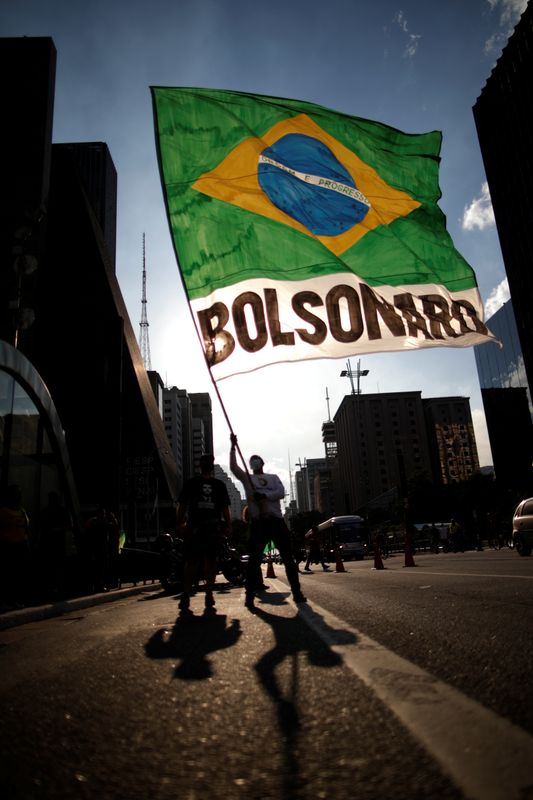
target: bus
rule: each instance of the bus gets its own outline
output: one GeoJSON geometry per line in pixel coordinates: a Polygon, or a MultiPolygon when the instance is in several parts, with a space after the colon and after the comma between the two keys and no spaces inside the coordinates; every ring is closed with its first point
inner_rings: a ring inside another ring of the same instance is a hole
{"type": "Polygon", "coordinates": [[[368,533],[366,523],[362,517],[354,515],[334,516],[318,525],[318,527],[326,556],[329,560],[335,560],[335,548],[339,547],[341,557],[346,560],[354,559],[359,560],[363,559],[368,548],[368,533]]]}

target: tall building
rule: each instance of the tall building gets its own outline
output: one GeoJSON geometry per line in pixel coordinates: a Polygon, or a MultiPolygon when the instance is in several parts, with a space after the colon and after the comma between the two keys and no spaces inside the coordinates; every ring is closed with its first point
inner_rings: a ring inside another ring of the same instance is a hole
{"type": "Polygon", "coordinates": [[[526,492],[533,461],[533,429],[531,396],[511,299],[489,319],[489,327],[502,344],[502,348],[490,343],[485,347],[477,346],[474,350],[495,472],[498,482],[517,490],[523,485],[526,492]]]}
{"type": "Polygon", "coordinates": [[[222,468],[219,464],[215,464],[214,477],[222,481],[226,486],[230,501],[230,510],[232,520],[242,519],[243,508],[245,504],[238,489],[233,481],[222,468]]]}
{"type": "Polygon", "coordinates": [[[322,458],[316,459],[305,459],[304,463],[299,463],[300,469],[295,475],[297,506],[300,513],[311,511],[317,511],[328,517],[334,515],[334,506],[332,477],[333,459],[322,458]]]}
{"type": "Polygon", "coordinates": [[[324,444],[326,461],[331,464],[335,461],[337,454],[337,439],[336,435],[335,424],[332,420],[323,423],[322,428],[322,440],[324,444]]]}
{"type": "Polygon", "coordinates": [[[214,445],[213,440],[212,402],[209,393],[190,393],[193,439],[193,460],[195,472],[199,470],[199,461],[202,454],[207,453],[213,454],[214,445]]]}
{"type": "Polygon", "coordinates": [[[183,478],[184,481],[195,474],[193,451],[193,434],[192,411],[192,405],[191,400],[186,390],[177,389],[177,400],[181,409],[181,455],[183,478]]]}
{"type": "Polygon", "coordinates": [[[300,512],[305,512],[313,510],[319,510],[319,506],[317,494],[317,486],[320,493],[320,486],[321,476],[327,470],[326,458],[312,459],[305,459],[303,463],[299,461],[300,470],[295,473],[296,491],[298,508],[300,512]]]}
{"type": "Polygon", "coordinates": [[[495,471],[497,479],[516,489],[521,486],[525,492],[531,492],[531,466],[533,454],[531,418],[527,412],[526,391],[531,411],[529,387],[533,386],[533,275],[532,262],[533,242],[533,163],[532,159],[533,135],[530,121],[533,110],[533,4],[529,2],[474,105],[473,112],[490,193],[512,302],[491,318],[491,328],[504,343],[504,350],[497,354],[491,344],[486,354],[476,348],[476,357],[495,471]]]}
{"type": "Polygon", "coordinates": [[[460,397],[423,398],[422,403],[426,420],[426,425],[433,476],[436,483],[448,484],[466,481],[479,471],[477,448],[468,398],[460,397]]]}
{"type": "Polygon", "coordinates": [[[509,299],[487,322],[489,327],[503,347],[499,347],[496,343],[489,342],[485,345],[478,345],[474,349],[477,370],[481,389],[492,389],[521,388],[525,390],[532,408],[530,390],[513,308],[513,301],[509,299]]]}
{"type": "Polygon", "coordinates": [[[493,459],[494,471],[499,484],[516,492],[518,497],[531,494],[532,479],[533,429],[526,388],[488,388],[481,390],[493,459]]]}
{"type": "Polygon", "coordinates": [[[165,388],[163,392],[163,418],[164,426],[171,450],[176,461],[178,493],[183,486],[184,481],[189,475],[185,472],[184,455],[186,451],[186,440],[184,436],[184,431],[185,427],[183,418],[182,399],[180,396],[180,390],[175,387],[165,388]]]}
{"type": "Polygon", "coordinates": [[[0,494],[12,483],[19,486],[30,521],[30,536],[36,544],[38,533],[35,522],[51,491],[57,492],[72,515],[77,534],[81,528],[81,514],[63,422],[48,388],[35,365],[19,348],[20,339],[28,335],[35,317],[37,277],[45,256],[47,211],[50,182],[54,96],[56,65],[56,50],[51,38],[0,39],[0,69],[5,77],[2,93],[3,122],[0,128],[0,160],[2,175],[0,190],[0,494]]]}
{"type": "Polygon", "coordinates": [[[529,3],[473,107],[473,112],[496,222],[501,248],[509,285],[524,364],[529,385],[533,386],[533,271],[532,264],[533,242],[533,161],[531,157],[533,146],[533,134],[530,120],[533,112],[533,5],[529,3]]]}
{"type": "Polygon", "coordinates": [[[201,419],[203,423],[205,434],[205,444],[206,448],[205,452],[213,453],[213,434],[212,405],[211,396],[207,393],[189,393],[191,404],[191,412],[193,418],[201,419]]]}
{"type": "Polygon", "coordinates": [[[438,483],[460,482],[467,479],[478,470],[477,453],[468,398],[440,398],[422,399],[420,391],[372,394],[353,394],[345,396],[334,417],[338,447],[338,480],[341,488],[338,513],[355,513],[371,505],[379,505],[379,499],[391,497],[391,490],[396,489],[399,497],[405,494],[408,480],[416,477],[428,479],[438,483]]]}
{"type": "Polygon", "coordinates": [[[164,389],[164,404],[163,421],[172,452],[177,464],[179,488],[183,485],[184,481],[199,472],[200,457],[205,453],[213,453],[213,429],[211,399],[209,393],[191,393],[174,387],[164,389]]]}
{"type": "Polygon", "coordinates": [[[35,308],[37,277],[44,253],[51,165],[53,114],[57,55],[53,41],[49,38],[25,38],[0,38],[0,66],[3,75],[11,77],[4,83],[2,95],[3,123],[0,129],[0,161],[2,169],[2,179],[0,196],[0,339],[16,346],[19,333],[31,321],[35,308]]]}
{"type": "Polygon", "coordinates": [[[420,392],[400,392],[402,393],[354,394],[345,396],[334,417],[337,435],[339,474],[339,480],[343,490],[343,504],[342,513],[354,513],[363,507],[371,500],[385,493],[393,487],[402,485],[403,469],[408,477],[418,474],[431,476],[431,468],[424,416],[420,392]]]}
{"type": "Polygon", "coordinates": [[[164,412],[164,383],[159,373],[153,370],[149,370],[147,373],[161,418],[163,418],[164,412]]]}
{"type": "MultiPolygon", "coordinates": [[[[64,436],[71,477],[82,514],[91,514],[99,503],[113,509],[130,537],[156,535],[155,525],[165,524],[165,514],[173,518],[176,493],[176,471],[159,411],[115,274],[113,246],[116,220],[116,172],[105,144],[54,145],[51,140],[55,65],[55,49],[51,39],[0,39],[0,65],[9,76],[3,101],[5,116],[0,151],[3,179],[0,191],[0,338],[27,360],[49,393],[64,436]],[[157,504],[162,513],[155,516],[150,512],[157,504]]],[[[0,484],[9,481],[14,459],[3,460],[0,484]]],[[[31,489],[38,510],[44,487],[31,489]]],[[[24,376],[19,374],[25,388],[31,388],[24,376]]]]}
{"type": "Polygon", "coordinates": [[[298,511],[301,513],[309,512],[313,508],[311,496],[311,489],[306,459],[303,463],[300,461],[296,464],[301,468],[296,471],[294,476],[296,493],[296,499],[298,511]]]}
{"type": "Polygon", "coordinates": [[[111,265],[115,270],[116,238],[117,178],[117,172],[107,145],[102,142],[90,142],[88,143],[71,143],[54,145],[54,149],[60,149],[64,151],[64,157],[70,159],[72,170],[78,173],[89,198],[92,209],[97,219],[105,241],[111,265]]]}
{"type": "MultiPolygon", "coordinates": [[[[337,438],[335,424],[330,418],[322,424],[322,440],[324,445],[325,459],[326,466],[321,475],[319,486],[316,491],[317,505],[318,510],[325,516],[329,518],[337,513],[337,509],[343,508],[343,503],[340,494],[340,486],[338,478],[338,462],[337,457],[338,453],[337,438]]],[[[329,413],[329,397],[328,399],[328,415],[329,413]]]]}

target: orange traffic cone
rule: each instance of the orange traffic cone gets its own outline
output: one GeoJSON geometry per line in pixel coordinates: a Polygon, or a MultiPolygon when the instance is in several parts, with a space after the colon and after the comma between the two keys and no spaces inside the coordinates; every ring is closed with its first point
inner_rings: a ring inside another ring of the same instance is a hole
{"type": "Polygon", "coordinates": [[[346,572],[340,553],[340,549],[337,545],[335,549],[336,557],[336,567],[335,571],[339,573],[346,572]]]}
{"type": "Polygon", "coordinates": [[[410,536],[406,536],[405,541],[405,547],[404,554],[405,558],[404,563],[404,567],[416,567],[417,565],[415,564],[412,552],[411,541],[410,536]]]}
{"type": "Polygon", "coordinates": [[[372,569],[378,570],[382,570],[386,569],[383,563],[382,557],[381,556],[379,544],[376,539],[374,542],[374,565],[372,569]]]}
{"type": "Polygon", "coordinates": [[[267,568],[266,577],[269,578],[276,578],[276,577],[273,565],[272,557],[268,555],[267,562],[267,568]]]}

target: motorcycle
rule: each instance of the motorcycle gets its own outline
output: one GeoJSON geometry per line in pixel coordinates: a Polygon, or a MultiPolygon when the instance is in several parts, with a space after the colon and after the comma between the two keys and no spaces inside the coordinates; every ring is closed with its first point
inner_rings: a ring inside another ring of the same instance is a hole
{"type": "MultiPolygon", "coordinates": [[[[162,586],[168,593],[177,593],[183,590],[184,572],[184,541],[178,537],[174,538],[167,533],[159,537],[158,546],[160,557],[160,571],[159,578],[162,586]]],[[[226,538],[221,538],[217,559],[218,563],[218,570],[228,582],[238,586],[243,585],[246,577],[246,562],[230,544],[226,538]]],[[[202,565],[199,565],[196,585],[203,579],[202,565]]]]}

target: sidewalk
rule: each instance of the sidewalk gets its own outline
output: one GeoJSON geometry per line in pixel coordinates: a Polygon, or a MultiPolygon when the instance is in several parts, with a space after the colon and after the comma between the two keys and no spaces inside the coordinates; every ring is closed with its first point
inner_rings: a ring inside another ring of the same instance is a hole
{"type": "Polygon", "coordinates": [[[72,611],[122,599],[129,596],[144,592],[150,592],[161,591],[161,586],[158,580],[153,583],[150,581],[145,583],[139,582],[135,584],[130,582],[122,584],[121,588],[112,589],[106,592],[92,594],[85,596],[76,597],[38,606],[31,606],[20,609],[0,612],[0,630],[4,630],[12,627],[61,615],[72,611]]]}

